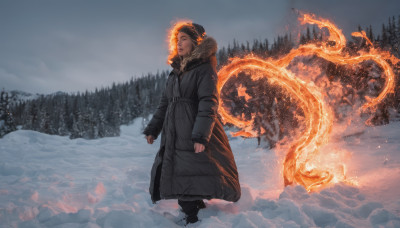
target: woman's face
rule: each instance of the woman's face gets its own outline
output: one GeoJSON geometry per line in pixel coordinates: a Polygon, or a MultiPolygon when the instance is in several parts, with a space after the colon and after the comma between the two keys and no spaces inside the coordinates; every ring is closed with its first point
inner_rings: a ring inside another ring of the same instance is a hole
{"type": "Polygon", "coordinates": [[[191,52],[193,48],[193,43],[189,35],[183,32],[179,32],[178,35],[178,39],[177,46],[178,54],[180,57],[184,57],[188,56],[191,52]]]}

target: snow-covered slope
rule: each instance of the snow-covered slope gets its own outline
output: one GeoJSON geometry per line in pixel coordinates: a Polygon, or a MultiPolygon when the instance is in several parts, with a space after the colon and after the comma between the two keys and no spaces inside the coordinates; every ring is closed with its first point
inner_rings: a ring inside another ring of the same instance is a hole
{"type": "MultiPolygon", "coordinates": [[[[71,140],[67,137],[47,135],[32,131],[20,130],[9,134],[0,140],[0,227],[179,227],[176,223],[182,215],[175,200],[165,200],[153,205],[148,192],[149,176],[151,165],[158,147],[159,139],[152,145],[147,145],[144,138],[140,133],[142,119],[136,119],[133,125],[121,127],[121,137],[92,140],[75,139],[71,140]]],[[[230,142],[237,162],[242,188],[242,197],[236,204],[214,199],[206,202],[207,208],[200,211],[198,227],[371,227],[400,227],[400,121],[384,126],[367,128],[362,132],[338,139],[329,146],[343,149],[353,154],[349,165],[349,174],[358,180],[358,187],[339,184],[316,193],[308,194],[302,186],[291,186],[284,188],[281,173],[281,152],[257,147],[256,139],[231,138],[230,142]]]]}
{"type": "Polygon", "coordinates": [[[22,102],[24,101],[36,99],[41,96],[39,95],[41,94],[33,94],[21,91],[15,90],[11,91],[5,91],[8,93],[9,97],[9,101],[11,106],[14,105],[19,104],[17,103],[22,102]]]}

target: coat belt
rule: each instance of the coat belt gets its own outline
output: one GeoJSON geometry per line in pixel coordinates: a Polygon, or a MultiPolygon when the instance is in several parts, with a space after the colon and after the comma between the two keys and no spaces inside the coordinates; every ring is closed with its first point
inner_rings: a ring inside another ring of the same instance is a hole
{"type": "Polygon", "coordinates": [[[195,101],[193,99],[181,97],[173,97],[169,99],[169,102],[182,102],[195,103],[195,101]]]}

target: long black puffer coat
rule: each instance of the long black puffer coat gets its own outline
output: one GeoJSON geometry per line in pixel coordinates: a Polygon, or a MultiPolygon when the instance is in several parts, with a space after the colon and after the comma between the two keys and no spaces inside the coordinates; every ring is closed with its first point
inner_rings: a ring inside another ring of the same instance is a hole
{"type": "Polygon", "coordinates": [[[191,55],[181,62],[178,56],[174,57],[171,65],[173,69],[169,76],[159,105],[153,117],[144,131],[144,135],[152,135],[155,139],[162,130],[160,148],[156,156],[151,172],[150,193],[153,202],[163,199],[195,200],[216,198],[234,202],[238,201],[241,195],[237,169],[229,143],[217,113],[218,106],[217,77],[215,69],[216,62],[215,55],[217,48],[216,40],[207,36],[194,50],[191,55]],[[194,153],[194,142],[205,144],[205,151],[198,153],[194,153]]]}

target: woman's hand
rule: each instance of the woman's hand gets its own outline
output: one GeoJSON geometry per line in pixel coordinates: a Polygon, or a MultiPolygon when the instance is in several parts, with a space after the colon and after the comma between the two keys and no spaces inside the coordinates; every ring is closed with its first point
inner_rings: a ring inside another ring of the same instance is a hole
{"type": "Polygon", "coordinates": [[[194,143],[195,154],[196,153],[203,152],[205,148],[206,147],[202,144],[195,142],[197,143],[194,143]]]}
{"type": "Polygon", "coordinates": [[[147,139],[148,144],[153,144],[154,140],[154,137],[152,135],[148,135],[144,137],[147,139]]]}

